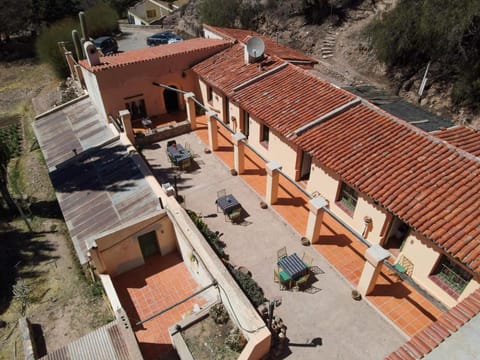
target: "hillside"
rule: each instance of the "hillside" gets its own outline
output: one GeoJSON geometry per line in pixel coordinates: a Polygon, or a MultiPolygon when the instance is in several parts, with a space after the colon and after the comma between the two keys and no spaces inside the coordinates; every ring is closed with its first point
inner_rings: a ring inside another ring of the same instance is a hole
{"type": "MultiPolygon", "coordinates": [[[[418,93],[425,68],[420,68],[414,73],[406,73],[399,70],[387,72],[386,66],[379,62],[361,32],[372,20],[375,16],[380,16],[393,8],[399,0],[365,0],[337,2],[354,5],[332,8],[331,14],[318,25],[308,24],[302,9],[303,0],[289,0],[270,5],[272,1],[263,1],[259,11],[255,10],[248,19],[249,27],[282,43],[317,58],[320,62],[316,67],[319,76],[341,86],[351,86],[363,84],[373,85],[421,106],[426,110],[441,116],[452,119],[455,123],[467,125],[480,129],[480,116],[469,109],[455,106],[451,100],[452,84],[443,77],[441,81],[427,82],[426,91],[420,100],[418,93]]],[[[175,24],[178,30],[199,35],[201,28],[199,7],[201,0],[191,0],[187,6],[165,20],[165,24],[175,24]]],[[[239,14],[235,24],[236,27],[242,27],[239,14]]],[[[256,3],[250,0],[250,4],[256,3]]]]}

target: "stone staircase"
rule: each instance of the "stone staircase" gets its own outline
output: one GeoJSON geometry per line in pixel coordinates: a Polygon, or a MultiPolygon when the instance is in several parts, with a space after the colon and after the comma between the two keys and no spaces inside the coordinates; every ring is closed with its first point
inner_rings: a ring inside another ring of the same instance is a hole
{"type": "Polygon", "coordinates": [[[321,50],[322,58],[327,59],[333,57],[334,53],[337,34],[337,32],[330,28],[327,32],[327,34],[322,43],[322,44],[321,50]]]}

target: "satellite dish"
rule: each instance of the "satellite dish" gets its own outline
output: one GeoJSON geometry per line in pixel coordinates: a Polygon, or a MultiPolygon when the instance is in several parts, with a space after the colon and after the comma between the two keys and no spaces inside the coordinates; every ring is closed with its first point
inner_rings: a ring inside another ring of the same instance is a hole
{"type": "Polygon", "coordinates": [[[257,37],[252,37],[247,41],[246,45],[248,54],[251,58],[256,59],[263,57],[265,46],[264,42],[261,38],[257,37]]]}

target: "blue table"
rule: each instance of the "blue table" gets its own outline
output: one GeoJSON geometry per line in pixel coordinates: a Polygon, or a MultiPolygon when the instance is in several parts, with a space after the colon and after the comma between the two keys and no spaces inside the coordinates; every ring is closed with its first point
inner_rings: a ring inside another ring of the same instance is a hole
{"type": "Polygon", "coordinates": [[[278,260],[278,264],[281,269],[282,270],[294,280],[307,273],[308,267],[300,258],[296,253],[290,255],[282,258],[278,260]]]}
{"type": "Polygon", "coordinates": [[[231,212],[241,207],[241,205],[236,199],[233,195],[229,194],[219,198],[216,201],[217,206],[221,209],[222,209],[223,213],[226,215],[230,214],[231,212]]]}

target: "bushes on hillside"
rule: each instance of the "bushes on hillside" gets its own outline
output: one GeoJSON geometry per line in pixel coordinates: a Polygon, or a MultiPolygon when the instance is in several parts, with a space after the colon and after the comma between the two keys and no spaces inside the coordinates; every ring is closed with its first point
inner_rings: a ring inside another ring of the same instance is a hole
{"type": "Polygon", "coordinates": [[[240,2],[239,0],[202,0],[200,4],[200,13],[202,22],[206,23],[213,26],[226,27],[233,27],[237,14],[239,10],[240,2]]]}
{"type": "Polygon", "coordinates": [[[468,0],[447,1],[439,0],[403,0],[392,10],[381,18],[374,20],[367,28],[365,32],[379,60],[383,62],[391,69],[398,67],[408,70],[424,68],[428,60],[441,66],[436,67],[438,72],[434,76],[454,79],[454,86],[453,97],[456,102],[479,106],[477,100],[480,90],[480,68],[477,64],[480,53],[480,2],[468,0]]]}
{"type": "MultiPolygon", "coordinates": [[[[78,19],[72,18],[67,18],[53,24],[48,27],[44,25],[37,39],[36,46],[37,54],[42,62],[48,63],[59,78],[63,78],[68,75],[68,68],[62,52],[58,44],[60,42],[64,42],[66,49],[74,53],[71,31],[75,29],[80,31],[80,27],[78,19]]],[[[108,35],[118,31],[118,17],[114,9],[103,3],[99,3],[85,12],[89,37],[94,38],[103,35],[108,35]]]]}

